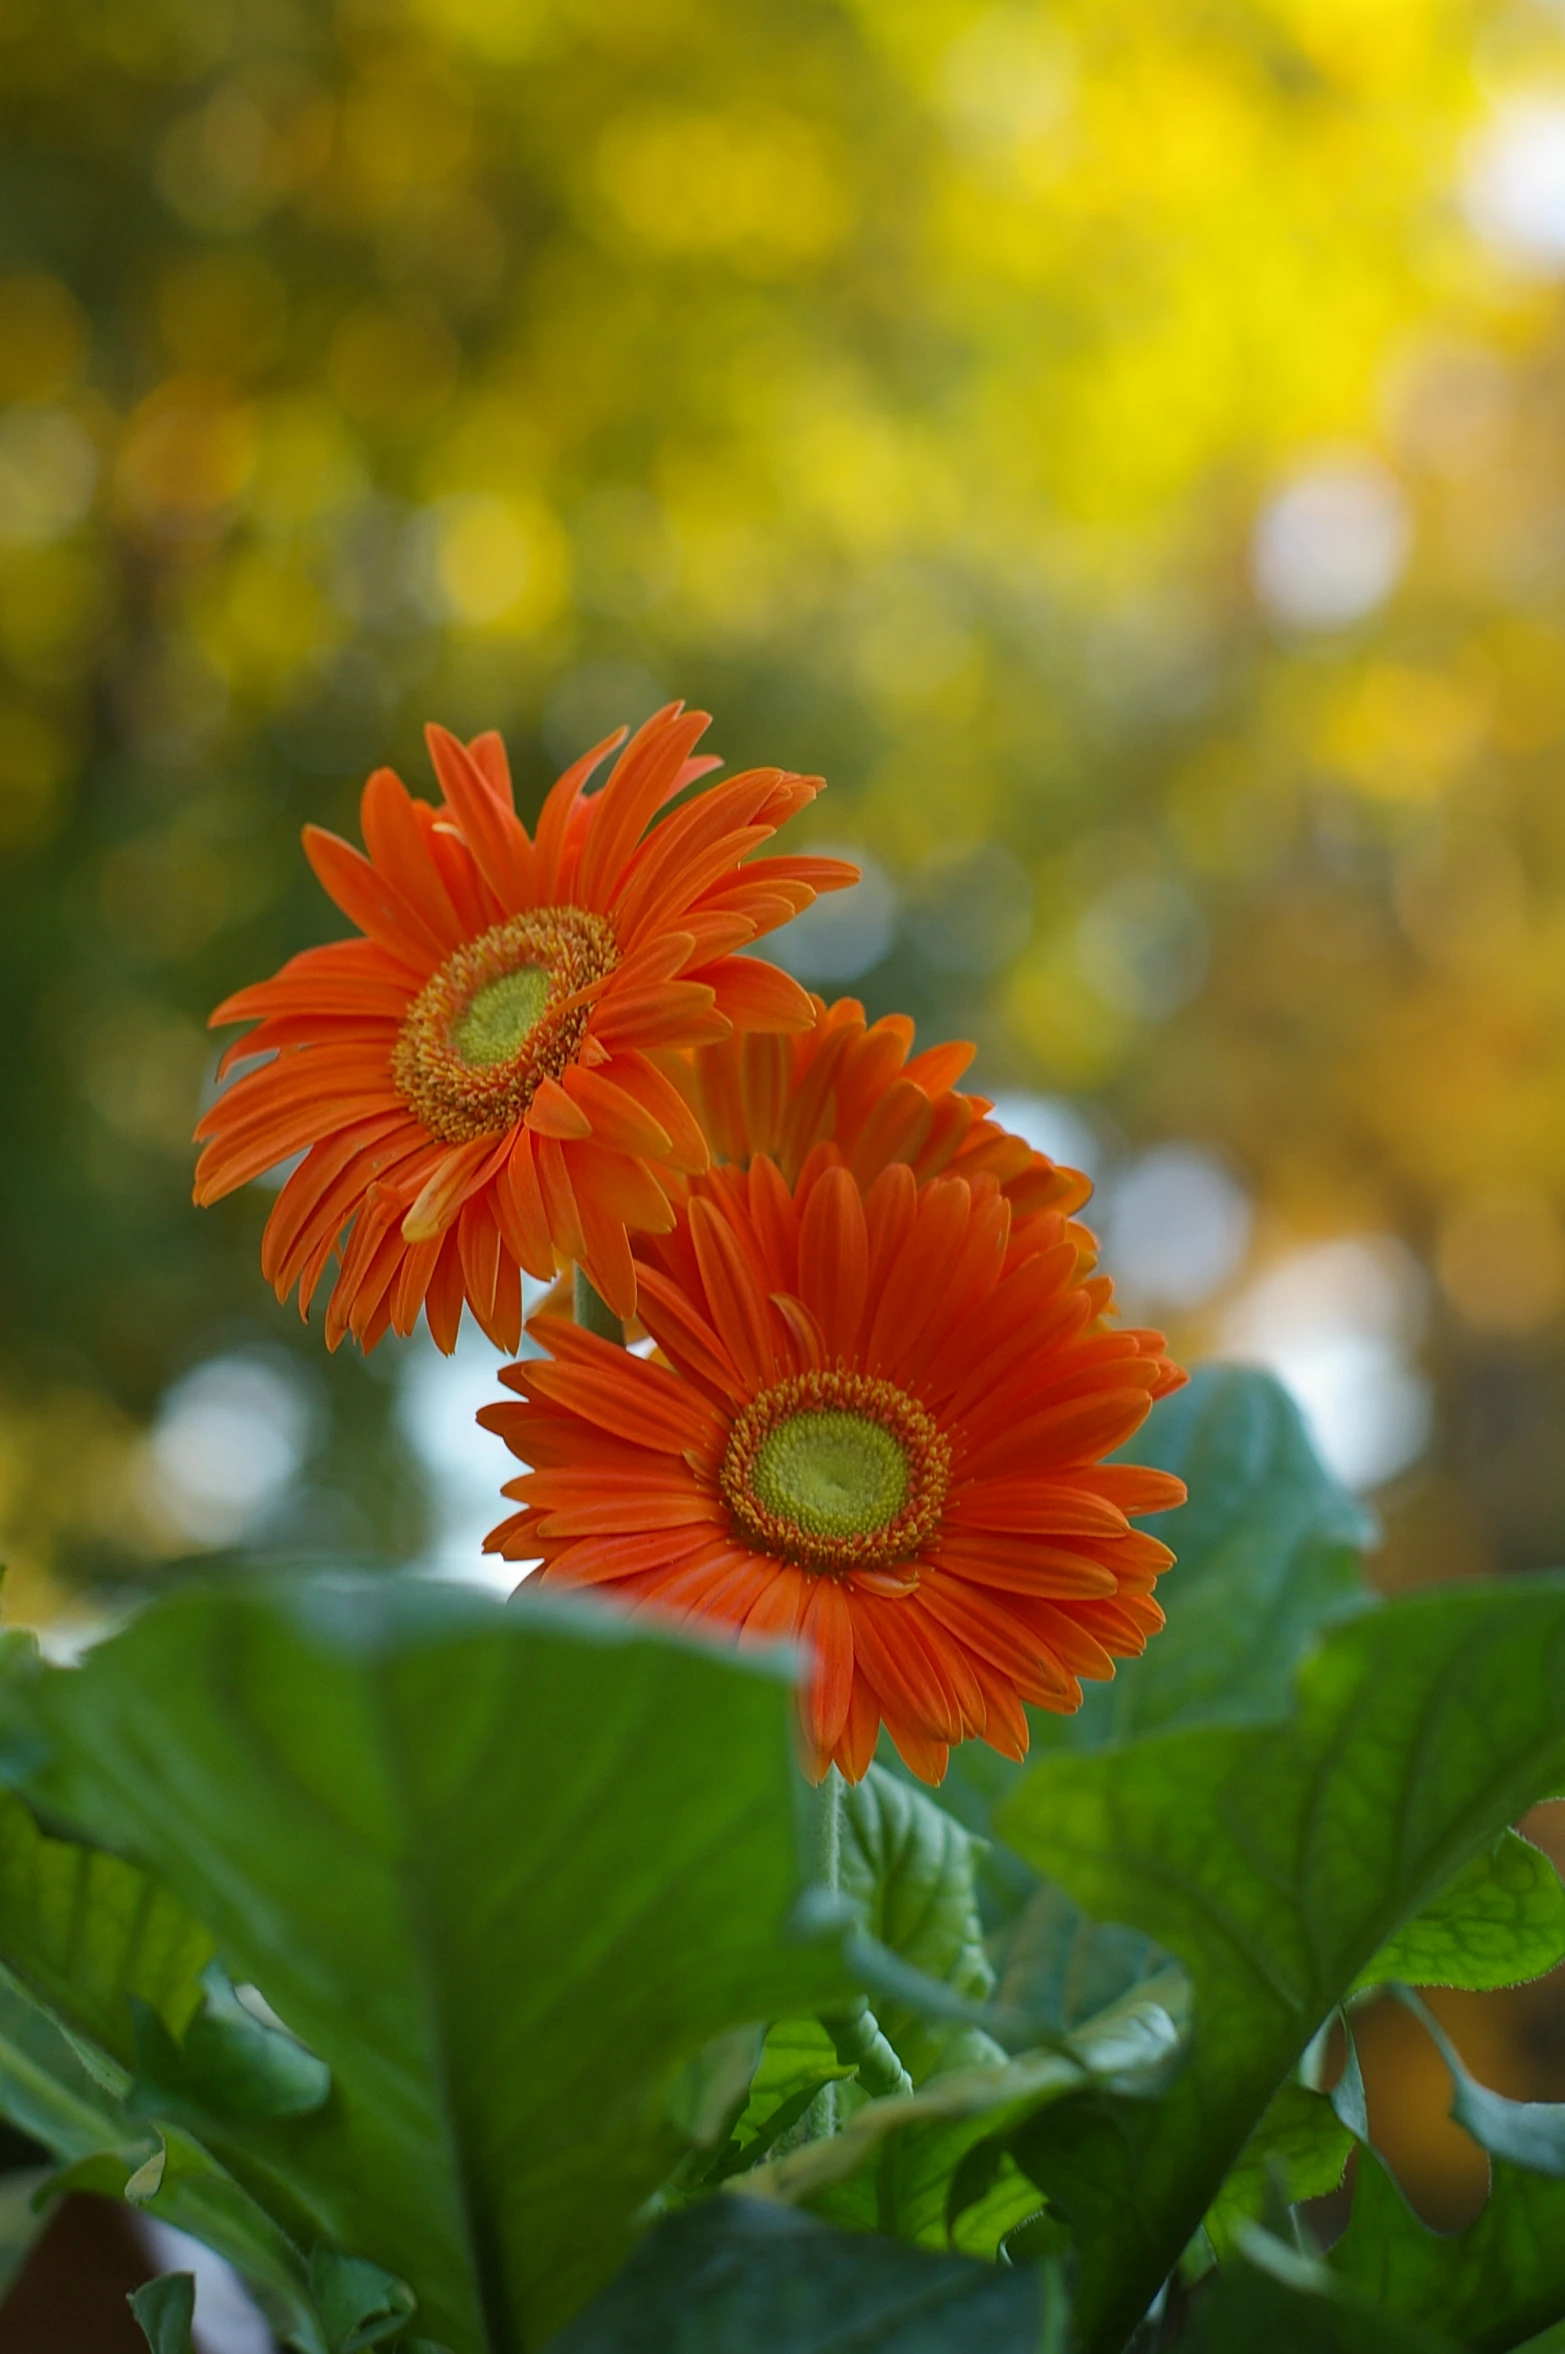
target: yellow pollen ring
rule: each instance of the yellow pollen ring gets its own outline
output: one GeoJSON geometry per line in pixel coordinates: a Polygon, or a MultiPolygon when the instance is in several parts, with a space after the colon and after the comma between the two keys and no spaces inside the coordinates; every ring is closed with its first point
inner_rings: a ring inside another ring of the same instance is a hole
{"type": "Polygon", "coordinates": [[[591,1008],[568,1002],[581,990],[606,977],[620,960],[611,925],[594,911],[564,906],[526,910],[458,949],[427,983],[409,1011],[391,1056],[391,1077],[404,1102],[432,1135],[452,1144],[506,1131],[524,1115],[542,1078],[558,1078],[581,1051],[591,1008]]]}
{"type": "Polygon", "coordinates": [[[823,1574],[844,1575],[855,1568],[885,1569],[910,1562],[937,1532],[952,1465],[950,1444],[923,1406],[890,1382],[839,1369],[802,1374],[762,1392],[734,1422],[718,1483],[737,1532],[755,1548],[823,1574]]]}

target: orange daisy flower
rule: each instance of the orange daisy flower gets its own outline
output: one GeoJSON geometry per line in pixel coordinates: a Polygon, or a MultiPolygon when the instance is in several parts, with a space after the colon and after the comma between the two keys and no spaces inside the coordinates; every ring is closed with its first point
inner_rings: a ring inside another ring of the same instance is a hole
{"type": "MultiPolygon", "coordinates": [[[[830,1005],[811,994],[812,1026],[789,1036],[743,1033],[681,1056],[677,1074],[716,1161],[745,1167],[759,1153],[773,1160],[792,1186],[815,1146],[831,1141],[858,1182],[866,1188],[892,1163],[907,1163],[920,1186],[937,1175],[994,1178],[1017,1216],[1046,1211],[1072,1214],[1086,1203],[1092,1188],[1086,1175],[1054,1162],[988,1117],[990,1101],[955,1087],[977,1050],[970,1043],[952,1042],[911,1055],[915,1024],[905,1015],[890,1015],[868,1025],[862,1003],[845,997],[830,1005]]],[[[1095,1247],[1085,1228],[1072,1230],[1085,1248],[1095,1247]]]]}
{"type": "Polygon", "coordinates": [[[220,1075],[258,1054],[269,1058],[226,1089],[201,1123],[195,1200],[209,1204],[302,1150],[265,1229],[262,1266],[281,1299],[297,1284],[304,1314],[350,1226],[325,1323],[330,1348],[351,1331],[367,1350],[389,1329],[410,1333],[422,1309],[441,1348],[454,1348],[464,1300],[500,1347],[520,1342],[520,1270],[549,1278],[559,1253],[578,1262],[618,1314],[634,1312],[637,1285],[627,1230],[666,1230],[673,1173],[706,1166],[706,1140],[669,1072],[677,1051],[726,1038],[732,1027],[808,1027],[810,1000],[785,973],[738,951],[857,873],[841,861],[796,857],[743,861],[822,788],[822,780],[760,769],[711,787],[653,825],[672,798],[720,763],[691,754],[709,719],[672,704],[635,733],[599,792],[585,787],[625,729],[577,762],[551,789],[533,838],[516,815],[503,745],[493,733],[465,745],[439,727],[426,732],[444,806],[413,799],[390,769],[371,776],[360,804],[368,856],[313,826],[303,838],[318,879],[364,936],[303,952],[272,979],[228,998],[212,1023],[259,1022],[225,1056],[220,1075]]]}
{"type": "Polygon", "coordinates": [[[1110,1327],[1111,1295],[1059,1210],[1030,1217],[1022,1236],[994,1177],[936,1177],[921,1189],[905,1161],[886,1166],[866,1191],[830,1144],[817,1146],[792,1188],[768,1157],[700,1179],[669,1236],[641,1246],[640,1313],[667,1363],[643,1360],[552,1318],[530,1328],[552,1353],[502,1373],[523,1402],[489,1406],[479,1416],[530,1468],[503,1491],[523,1507],[487,1539],[488,1551],[543,1561],[530,1587],[606,1586],[635,1608],[732,1631],[740,1640],[800,1638],[814,1661],[803,1705],[807,1764],[818,1779],[834,1761],[851,1781],[866,1773],[882,1722],[913,1772],[938,1782],[951,1744],[975,1736],[1018,1759],[1029,1746],[1024,1702],[1063,1712],[1080,1705],[1080,1677],[1104,1677],[1163,1623],[1151,1589],[1172,1555],[1128,1518],[1183,1501],[1183,1484],[1164,1473],[1102,1461],[1138,1428],[1153,1400],[1184,1381],[1157,1334],[1110,1327]]]}

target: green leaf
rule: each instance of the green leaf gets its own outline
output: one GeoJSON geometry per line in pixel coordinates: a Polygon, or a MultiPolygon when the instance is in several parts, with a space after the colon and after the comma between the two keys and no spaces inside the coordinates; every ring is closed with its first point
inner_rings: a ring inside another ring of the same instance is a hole
{"type": "MultiPolygon", "coordinates": [[[[1081,1710],[1069,1718],[1029,1709],[1036,1757],[1058,1749],[1093,1749],[1148,1733],[1204,1724],[1259,1723],[1287,1715],[1294,1672],[1328,1627],[1364,1610],[1372,1599],[1358,1559],[1373,1524],[1316,1458],[1293,1400],[1271,1376],[1243,1367],[1200,1369],[1185,1389],[1160,1403],[1130,1449],[1137,1461],[1173,1471],[1188,1482],[1187,1505],[1143,1524],[1175,1549],[1177,1562],[1158,1586],[1168,1623],[1140,1658],[1120,1662],[1112,1683],[1088,1686],[1081,1710]]],[[[975,1833],[991,1834],[998,1806],[1026,1771],[975,1741],[953,1751],[941,1803],[975,1833]]],[[[985,1920],[992,1928],[1012,1920],[1038,1881],[1002,1844],[982,1857],[977,1878],[985,1920]]]]}
{"type": "Polygon", "coordinates": [[[1276,2204],[1288,2205],[1330,2193],[1339,2187],[1355,2137],[1339,2118],[1329,2098],[1290,2080],[1277,2091],[1203,2219],[1206,2233],[1220,2261],[1237,2253],[1244,2226],[1260,2221],[1276,2204]]]}
{"type": "Polygon", "coordinates": [[[1408,1988],[1394,1992],[1418,2017],[1440,2052],[1453,2082],[1451,2114],[1492,2157],[1490,2193],[1483,2211],[1465,2231],[1451,2235],[1431,2232],[1407,2205],[1381,2159],[1366,2147],[1361,2153],[1356,2194],[1348,2229],[1331,2253],[1333,2273],[1362,2292],[1383,2298],[1395,2309],[1442,2323],[1484,2354],[1501,2354],[1523,2337],[1565,2319],[1565,2105],[1511,2101],[1476,2083],[1432,2012],[1408,1988]]]}
{"type": "Polygon", "coordinates": [[[154,2354],[190,2354],[195,2298],[195,2277],[189,2272],[173,2272],[156,2278],[129,2294],[127,2301],[154,2354]]]}
{"type": "Polygon", "coordinates": [[[1474,2354],[1506,2354],[1521,2341],[1565,2317],[1565,2181],[1521,2170],[1503,2159],[1492,2160],[1489,2201],[1464,2231],[1449,2235],[1429,2230],[1408,2206],[1383,2162],[1368,2148],[1360,2150],[1351,2220],[1329,2259],[1333,2272],[1382,2309],[1450,2332],[1474,2354]]]}
{"type": "Polygon", "coordinates": [[[1005,1805],[999,1828],[1031,1865],[1054,1876],[1093,1914],[1138,1926],[1183,1961],[1195,1983],[1197,2028],[1191,2065],[1163,2100],[1138,2107],[1096,2099],[1066,2103],[1012,2141],[1018,2160],[1078,2231],[1081,2330],[1089,2348],[1118,2349],[1146,2308],[1316,2029],[1405,1922],[1415,1917],[1529,1805],[1565,1782],[1565,1579],[1538,1579],[1525,1586],[1423,1595],[1373,1612],[1334,1632],[1303,1671],[1296,1717],[1277,1729],[1214,1728],[1162,1736],[1098,1754],[1046,1759],[1005,1805]]]}
{"type": "MultiPolygon", "coordinates": [[[[20,1798],[0,1793],[0,1961],[51,2010],[123,2064],[132,2059],[132,1999],[148,2004],[177,2035],[202,2002],[201,1974],[213,1955],[211,1936],[161,1885],[115,1855],[45,1834],[20,1798]]],[[[27,1681],[42,1672],[13,1651],[11,1673],[27,1681]]]]}
{"type": "Polygon", "coordinates": [[[1431,2011],[1408,1987],[1397,1987],[1395,1993],[1420,2021],[1441,2055],[1452,2078],[1453,2092],[1450,2114],[1489,2154],[1534,2172],[1565,2179],[1565,2104],[1515,2101],[1482,2086],[1470,2075],[1451,2041],[1431,2011]]]}
{"type": "Polygon", "coordinates": [[[1348,2296],[1305,2283],[1321,2269],[1301,2262],[1296,2279],[1287,2280],[1251,2264],[1230,2265],[1210,2276],[1196,2297],[1189,2326],[1179,2341],[1182,2354],[1317,2354],[1455,2354],[1454,2341],[1348,2296]]]}
{"type": "Polygon", "coordinates": [[[703,2178],[712,2183],[721,2182],[749,2170],[763,2159],[778,2140],[800,2121],[823,2086],[851,2078],[854,2069],[839,2059],[827,2030],[815,2019],[779,2020],[768,2030],[744,2108],[735,2123],[730,2140],[703,2178]]]}
{"type": "Polygon", "coordinates": [[[377,2264],[323,2245],[313,2252],[309,2270],[310,2288],[321,2320],[329,2354],[353,2354],[400,2334],[415,2308],[416,2299],[406,2283],[377,2264]]]}
{"type": "Polygon", "coordinates": [[[1059,2289],[1042,2267],[999,2268],[837,2231],[779,2207],[745,2197],[725,2196],[664,2222],[648,2235],[617,2281],[548,2345],[547,2354],[697,2354],[738,2348],[766,2354],[974,2354],[1037,2354],[1044,2345],[1064,2346],[1059,2289]],[[1052,2292],[1054,2334],[1046,2338],[1045,2296],[1052,2292]]]}
{"type": "Polygon", "coordinates": [[[511,1609],[474,1592],[409,1580],[320,1578],[184,1589],[70,1670],[46,1673],[12,1697],[15,1770],[55,1812],[152,1868],[212,1927],[234,1972],[257,1985],[332,2071],[332,2096],[317,2114],[247,2127],[243,2146],[274,2195],[284,2184],[319,2238],[359,2252],[411,2282],[425,2328],[467,2353],[536,2344],[616,2268],[638,2210],[681,2154],[667,2099],[680,2067],[723,2029],[842,2001],[852,1990],[834,1947],[786,1934],[798,1886],[791,1694],[782,1666],[639,1632],[606,1611],[532,1601],[511,1609]]]}
{"type": "Polygon", "coordinates": [[[1509,1829],[1489,1849],[1477,1855],[1427,1907],[1389,1940],[1359,1977],[1354,1992],[1391,1981],[1485,1992],[1538,1978],[1565,1959],[1565,1889],[1550,1858],[1509,1829]]]}
{"type": "MultiPolygon", "coordinates": [[[[994,1973],[984,1946],[974,1886],[974,1839],[927,1794],[874,1765],[861,1783],[843,1792],[839,1884],[865,1929],[904,1960],[973,2002],[983,2002],[994,1985],[994,1973]]],[[[935,2024],[904,2003],[876,2001],[878,2022],[917,2086],[937,2071],[1004,2059],[1003,2050],[978,2028],[935,2024]]]]}
{"type": "Polygon", "coordinates": [[[1288,1714],[1295,1671],[1326,1629],[1364,1610],[1373,1598],[1362,1574],[1361,1553],[1373,1534],[1373,1522],[1319,1461],[1293,1399],[1273,1377],[1247,1367],[1201,1368],[1185,1389],[1161,1403],[1129,1451],[1135,1458],[1183,1477],[1190,1492],[1185,1506],[1139,1524],[1174,1548],[1177,1563],[1158,1587],[1169,1623],[1140,1659],[1123,1663],[1111,1684],[1090,1686],[1078,1717],[1064,1721],[1072,1746],[1096,1745],[1183,1726],[1264,1722],[1288,1714]]]}
{"type": "Polygon", "coordinates": [[[0,2113],[54,2153],[64,2165],[45,2188],[89,2187],[119,2197],[139,2175],[147,2183],[146,2210],[192,2235],[228,2258],[252,2285],[277,2330],[314,2354],[324,2354],[306,2287],[302,2258],[283,2231],[201,2145],[175,2128],[160,2134],[124,2106],[129,2077],[114,2059],[52,2017],[7,1971],[0,1967],[0,2113]]]}
{"type": "Polygon", "coordinates": [[[868,2101],[854,2111],[843,2131],[774,2160],[749,2178],[749,2188],[859,2230],[880,2230],[929,2247],[957,2246],[970,2253],[993,2256],[1001,2238],[1039,2206],[1036,2190],[1011,2160],[1011,2140],[1047,2107],[1105,2084],[1132,2095],[1159,2087],[1180,2050],[1185,1981],[1177,1971],[1140,1987],[1071,2036],[1068,2049],[1035,2052],[938,2076],[910,2098],[868,2101]]]}
{"type": "Polygon", "coordinates": [[[181,2048],[151,2005],[132,1996],[136,2073],[127,2104],[132,2113],[192,2123],[199,2129],[213,2120],[247,2123],[308,2114],[320,2108],[330,2091],[330,2071],[294,2038],[256,2016],[239,1999],[221,1966],[213,1963],[203,1973],[204,2004],[189,2025],[181,2048]]]}
{"type": "Polygon", "coordinates": [[[992,1940],[1002,1971],[994,1995],[996,2009],[1012,2009],[1049,2021],[1063,2033],[1079,2027],[1155,1979],[1164,1978],[1171,1967],[1170,1956],[1142,1933],[1120,1924],[1093,1922],[1060,1887],[1040,1880],[1015,1920],[992,1940]]]}

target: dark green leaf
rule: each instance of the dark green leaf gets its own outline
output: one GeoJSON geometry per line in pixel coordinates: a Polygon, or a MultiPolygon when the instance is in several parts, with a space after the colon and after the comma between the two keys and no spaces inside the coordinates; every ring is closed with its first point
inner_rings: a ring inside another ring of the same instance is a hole
{"type": "Polygon", "coordinates": [[[1426,2005],[1406,1987],[1396,1989],[1399,1998],[1418,2017],[1439,2050],[1453,2081],[1451,2115],[1489,2154],[1536,2173],[1565,2179],[1565,2104],[1513,2101],[1479,2084],[1467,2070],[1449,2037],[1426,2005]]]}
{"type": "Polygon", "coordinates": [[[785,1935],[798,1884],[790,1690],[779,1667],[635,1631],[606,1611],[533,1602],[511,1609],[473,1592],[409,1581],[321,1579],[187,1590],[158,1605],[71,1671],[45,1674],[16,1698],[17,1770],[57,1813],[153,1868],[215,1930],[224,1951],[332,2069],[332,2097],[315,2115],[248,2127],[243,2147],[313,2223],[313,2236],[359,2251],[411,2281],[429,2330],[467,2353],[536,2342],[611,2274],[629,2241],[630,2221],[681,2152],[666,2100],[680,2067],[724,2028],[826,2005],[852,1991],[834,1951],[785,1935]]]}
{"type": "Polygon", "coordinates": [[[1047,2275],[1038,2267],[1007,2269],[921,2253],[884,2240],[838,2232],[778,2206],[726,2195],[661,2224],[647,2237],[617,2281],[550,2343],[547,2354],[945,2354],[1040,2354],[1047,2275]]]}
{"type": "Polygon", "coordinates": [[[1490,2194],[1482,2213],[1463,2231],[1449,2235],[1429,2230],[1411,2210],[1381,2160],[1368,2148],[1360,2150],[1350,2225],[1330,2253],[1331,2270],[1366,2298],[1385,2310],[1450,2332],[1475,2354],[1505,2354],[1525,2338],[1565,2317],[1565,2180],[1524,2171],[1501,2159],[1492,2160],[1490,2194]]]}
{"type": "Polygon", "coordinates": [[[1270,2354],[1456,2354],[1453,2341],[1370,2305],[1287,2281],[1249,2264],[1236,2264],[1212,2275],[1197,2295],[1190,2323],[1179,2342],[1182,2354],[1270,2354]]]}
{"type": "Polygon", "coordinates": [[[1565,1579],[1408,1599],[1336,1630],[1304,1669],[1296,1718],[1278,1729],[1215,1728],[1164,1736],[1095,1755],[1046,1759],[1005,1806],[999,1827],[1029,1863],[1057,1878],[1094,1915],[1128,1921],[1172,1950],[1195,1980],[1197,2027],[1192,2063],[1163,2101],[1137,2106],[1094,2098],[1061,2105],[1012,2142],[1021,2163],[1078,2230],[1083,2335],[1089,2347],[1118,2349],[1169,2272],[1309,2038],[1403,1923],[1417,1915],[1528,1806],[1565,1781],[1565,1579]]]}
{"type": "Polygon", "coordinates": [[[195,2277],[187,2272],[172,2272],[152,2280],[130,2294],[127,2301],[154,2354],[190,2354],[195,2298],[195,2277]]]}

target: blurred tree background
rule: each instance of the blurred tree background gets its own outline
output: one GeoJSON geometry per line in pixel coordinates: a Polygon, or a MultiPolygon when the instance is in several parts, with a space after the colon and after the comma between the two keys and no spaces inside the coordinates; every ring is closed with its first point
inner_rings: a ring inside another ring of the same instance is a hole
{"type": "Polygon", "coordinates": [[[362,776],[386,757],[428,791],[420,723],[504,728],[528,798],[589,740],[674,693],[712,708],[723,755],[826,772],[814,839],[865,853],[865,887],[803,920],[783,952],[804,978],[980,1041],[979,1079],[1041,1143],[1090,1162],[1127,1300],[1187,1347],[1260,1356],[1290,1378],[1344,1475],[1384,1498],[1391,1581],[1565,1557],[1565,802],[1565,16],[1540,0],[751,0],[0,0],[0,1129],[0,1540],[24,1616],[236,1541],[400,1559],[423,1551],[443,1508],[428,1350],[328,1359],[256,1272],[265,1188],[195,1214],[188,1133],[213,1067],[209,1004],[337,927],[296,846],[307,817],[353,831],[362,776]]]}

